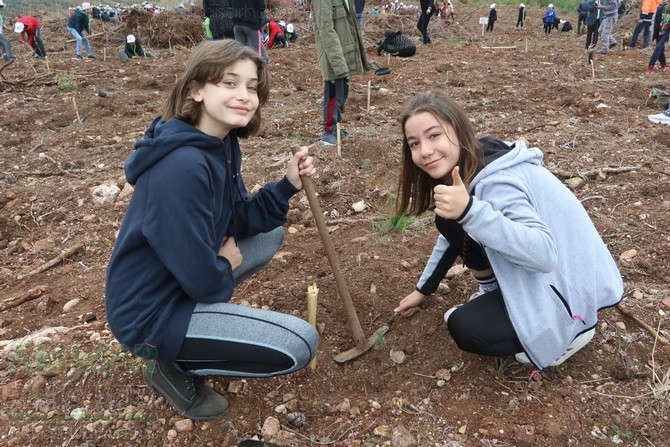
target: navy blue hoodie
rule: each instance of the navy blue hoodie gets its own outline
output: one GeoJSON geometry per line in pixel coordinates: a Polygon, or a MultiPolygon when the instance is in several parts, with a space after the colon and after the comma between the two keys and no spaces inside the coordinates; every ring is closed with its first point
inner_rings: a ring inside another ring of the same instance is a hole
{"type": "Polygon", "coordinates": [[[106,292],[106,314],[109,325],[116,338],[130,350],[144,357],[173,361],[179,352],[196,302],[210,303],[230,301],[235,286],[232,268],[228,260],[217,255],[225,236],[233,236],[238,240],[269,231],[285,223],[290,197],[299,192],[286,177],[275,183],[269,183],[251,198],[248,194],[240,174],[241,154],[236,136],[230,135],[223,140],[203,133],[185,122],[175,119],[164,122],[156,117],[125,163],[126,178],[135,189],[117,238],[107,271],[106,292]]]}

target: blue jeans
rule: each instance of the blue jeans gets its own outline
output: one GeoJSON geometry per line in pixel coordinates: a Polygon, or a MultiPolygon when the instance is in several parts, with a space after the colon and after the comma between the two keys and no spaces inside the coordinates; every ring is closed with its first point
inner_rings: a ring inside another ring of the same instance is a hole
{"type": "Polygon", "coordinates": [[[0,34],[0,51],[3,55],[3,60],[6,61],[15,57],[12,51],[10,42],[9,41],[4,35],[5,34],[0,34]]]}
{"type": "Polygon", "coordinates": [[[92,56],[92,52],[90,46],[88,38],[79,33],[76,29],[69,27],[68,26],[68,30],[76,40],[76,55],[79,56],[81,55],[81,48],[83,43],[87,56],[92,56]]]}
{"type": "Polygon", "coordinates": [[[650,29],[651,25],[651,21],[644,21],[641,23],[637,23],[634,29],[630,42],[630,47],[635,48],[637,43],[638,37],[640,32],[643,31],[643,41],[642,48],[647,48],[650,43],[651,31],[650,29]]]}

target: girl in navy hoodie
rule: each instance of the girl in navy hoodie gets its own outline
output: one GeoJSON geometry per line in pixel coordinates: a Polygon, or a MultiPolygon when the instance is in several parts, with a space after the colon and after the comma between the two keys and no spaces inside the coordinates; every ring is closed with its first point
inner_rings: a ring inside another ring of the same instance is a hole
{"type": "Polygon", "coordinates": [[[302,188],[301,176],[313,176],[314,168],[306,148],[301,148],[289,161],[286,175],[280,181],[267,184],[252,196],[248,194],[240,173],[242,156],[237,139],[256,134],[260,125],[260,107],[269,99],[270,79],[266,65],[254,51],[232,39],[202,42],[193,52],[182,75],[176,82],[160,116],[154,120],[125,163],[126,179],[136,187],[119,232],[108,268],[106,286],[106,314],[109,325],[116,338],[130,351],[150,361],[144,371],[145,381],[168,400],[182,416],[197,420],[219,418],[227,412],[228,403],[224,397],[204,385],[202,375],[217,375],[247,377],[266,377],[291,373],[305,367],[316,354],[318,334],[306,321],[286,314],[229,303],[236,286],[269,263],[282,243],[290,198],[302,188]]]}
{"type": "Polygon", "coordinates": [[[568,188],[542,165],[543,156],[539,149],[526,147],[524,140],[509,144],[492,137],[476,139],[471,123],[461,107],[442,94],[431,92],[413,97],[402,116],[403,150],[397,210],[399,215],[418,215],[430,209],[436,213],[436,226],[440,235],[416,288],[402,300],[394,311],[399,315],[410,316],[417,312],[421,303],[436,290],[458,256],[471,271],[480,288],[465,304],[451,308],[444,316],[447,327],[458,348],[481,355],[498,356],[516,355],[518,361],[532,364],[539,369],[560,364],[588,343],[594,337],[598,309],[618,304],[623,294],[622,279],[615,262],[580,202],[568,188]],[[577,243],[579,256],[574,256],[577,243]]]}

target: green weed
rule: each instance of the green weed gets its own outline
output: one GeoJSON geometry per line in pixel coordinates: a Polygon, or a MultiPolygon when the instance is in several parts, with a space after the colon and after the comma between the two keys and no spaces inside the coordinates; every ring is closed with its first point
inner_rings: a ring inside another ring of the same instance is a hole
{"type": "Polygon", "coordinates": [[[510,365],[508,360],[504,358],[499,357],[495,357],[494,363],[495,371],[496,375],[500,377],[504,375],[510,365]]]}
{"type": "Polygon", "coordinates": [[[65,92],[71,92],[75,90],[76,86],[74,79],[71,74],[62,74],[57,76],[57,85],[59,90],[65,92]]]}

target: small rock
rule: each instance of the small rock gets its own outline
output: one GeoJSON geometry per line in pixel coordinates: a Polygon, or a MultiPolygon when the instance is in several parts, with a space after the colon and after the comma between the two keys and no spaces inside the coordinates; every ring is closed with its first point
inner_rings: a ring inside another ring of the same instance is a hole
{"type": "Polygon", "coordinates": [[[406,354],[401,350],[391,349],[390,352],[390,357],[392,361],[396,364],[401,364],[405,362],[406,358],[406,354]]]}
{"type": "Polygon", "coordinates": [[[246,388],[246,382],[242,380],[239,380],[235,381],[231,381],[228,386],[228,392],[235,394],[239,394],[245,390],[246,388]]]}
{"type": "Polygon", "coordinates": [[[578,177],[575,177],[568,179],[565,181],[566,185],[572,189],[575,189],[584,184],[584,180],[582,178],[578,177]]]}
{"type": "Polygon", "coordinates": [[[631,249],[621,253],[620,257],[620,261],[630,263],[637,254],[637,250],[635,249],[631,249]]]}
{"type": "Polygon", "coordinates": [[[117,200],[122,200],[130,196],[131,196],[134,191],[134,187],[128,183],[124,183],[122,188],[117,198],[117,200]]]}
{"type": "Polygon", "coordinates": [[[174,427],[177,432],[189,432],[193,430],[193,421],[190,419],[181,419],[174,422],[174,427]]]}
{"type": "Polygon", "coordinates": [[[35,242],[34,243],[34,250],[37,252],[45,252],[54,250],[56,245],[54,240],[52,239],[43,239],[35,242]]]}
{"type": "Polygon", "coordinates": [[[349,412],[350,408],[351,410],[351,405],[349,399],[347,398],[345,398],[342,402],[335,407],[338,411],[343,412],[349,412]]]}
{"type": "Polygon", "coordinates": [[[114,203],[120,193],[120,188],[116,184],[116,182],[110,180],[102,184],[95,187],[91,188],[90,192],[94,203],[99,206],[106,205],[110,205],[114,203]]]}
{"type": "Polygon", "coordinates": [[[74,408],[70,413],[70,417],[73,419],[77,421],[83,419],[86,413],[86,409],[82,407],[78,408],[74,408]]]}
{"type": "Polygon", "coordinates": [[[274,417],[268,417],[264,422],[261,430],[261,434],[263,438],[271,438],[277,434],[280,431],[281,427],[280,421],[274,417]]]}
{"type": "Polygon", "coordinates": [[[416,439],[403,425],[399,425],[394,427],[392,431],[391,445],[394,447],[415,447],[418,445],[416,439]]]}
{"type": "Polygon", "coordinates": [[[380,426],[379,426],[374,429],[374,433],[376,436],[380,436],[386,438],[391,438],[392,434],[392,428],[388,425],[382,425],[380,426]]]}
{"type": "Polygon", "coordinates": [[[24,380],[16,380],[5,385],[0,389],[0,394],[4,400],[15,400],[19,398],[24,386],[24,380]]]}
{"type": "Polygon", "coordinates": [[[440,369],[435,373],[435,377],[440,380],[449,381],[451,378],[451,374],[449,370],[447,369],[440,369]]]}
{"type": "Polygon", "coordinates": [[[74,298],[66,303],[63,307],[63,312],[66,313],[72,310],[80,301],[80,299],[78,298],[74,298]]]}
{"type": "Polygon", "coordinates": [[[286,418],[289,424],[290,425],[296,428],[304,427],[307,423],[307,417],[304,413],[298,412],[293,412],[286,415],[286,418]]]}
{"type": "Polygon", "coordinates": [[[366,210],[366,206],[365,202],[361,200],[352,204],[352,208],[356,213],[360,213],[366,210]]]}

